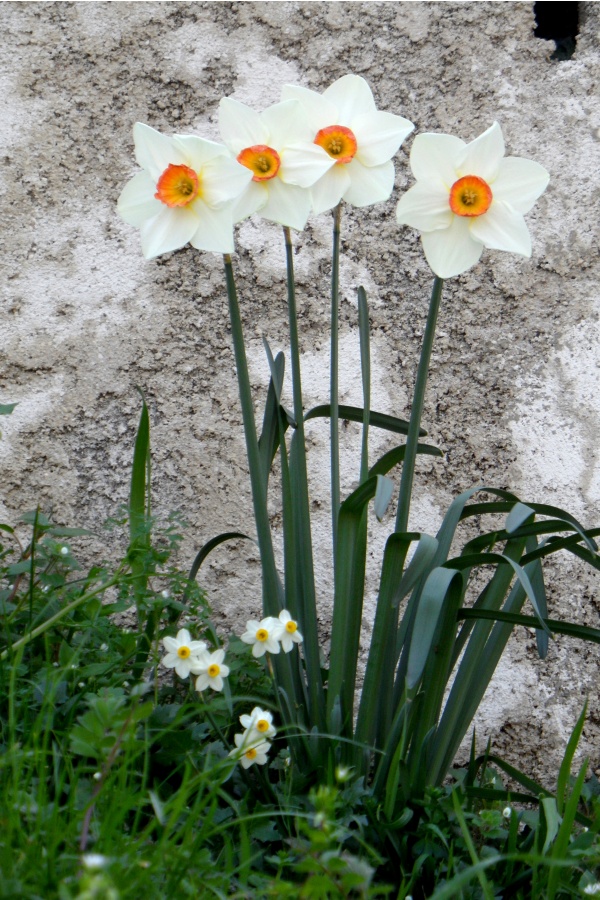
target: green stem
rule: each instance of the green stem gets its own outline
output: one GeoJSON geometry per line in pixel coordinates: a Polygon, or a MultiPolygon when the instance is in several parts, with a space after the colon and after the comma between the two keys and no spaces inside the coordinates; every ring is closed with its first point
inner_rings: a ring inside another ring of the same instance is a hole
{"type": "Polygon", "coordinates": [[[339,341],[339,278],[341,201],[334,210],[332,266],[331,283],[331,344],[330,367],[330,442],[331,464],[331,487],[333,554],[334,565],[337,552],[337,544],[338,522],[340,503],[340,472],[339,449],[339,341]]]}
{"type": "Polygon", "coordinates": [[[395,532],[407,532],[419,433],[429,367],[438,314],[441,300],[443,285],[443,280],[436,276],[434,281],[415,385],[407,438],[405,458],[403,462],[395,532]]]}
{"type": "Polygon", "coordinates": [[[297,450],[293,455],[294,470],[291,474],[291,488],[294,499],[293,509],[295,538],[297,543],[297,551],[295,555],[298,571],[295,581],[295,592],[303,633],[309,695],[312,715],[311,720],[322,726],[324,722],[324,700],[321,674],[316,607],[316,599],[308,485],[300,359],[292,243],[290,229],[284,226],[286,257],[287,285],[294,414],[296,426],[293,440],[297,450]]]}
{"type": "Polygon", "coordinates": [[[224,254],[224,260],[231,327],[247,453],[254,511],[263,577],[263,614],[277,616],[283,606],[283,594],[275,563],[267,506],[266,486],[263,479],[256,429],[241,319],[230,254],[224,254]]]}

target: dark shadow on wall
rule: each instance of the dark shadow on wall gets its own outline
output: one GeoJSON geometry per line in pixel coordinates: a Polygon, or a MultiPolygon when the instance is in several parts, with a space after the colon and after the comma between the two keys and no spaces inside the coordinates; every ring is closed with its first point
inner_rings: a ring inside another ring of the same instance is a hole
{"type": "Polygon", "coordinates": [[[536,37],[547,40],[554,40],[556,47],[550,58],[559,61],[570,59],[574,54],[576,47],[576,39],[579,32],[579,2],[537,2],[533,4],[536,24],[534,31],[536,37]]]}

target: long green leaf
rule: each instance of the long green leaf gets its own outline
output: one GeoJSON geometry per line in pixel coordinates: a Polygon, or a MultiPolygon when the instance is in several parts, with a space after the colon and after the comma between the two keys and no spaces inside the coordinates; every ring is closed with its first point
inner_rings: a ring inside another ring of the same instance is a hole
{"type": "MultiPolygon", "coordinates": [[[[369,471],[370,476],[378,474],[386,474],[395,466],[404,461],[406,450],[406,444],[394,448],[386,453],[373,465],[369,471]]],[[[429,455],[440,458],[443,457],[442,451],[435,447],[430,445],[419,443],[417,446],[417,454],[429,455]]]]}
{"type": "Polygon", "coordinates": [[[445,568],[436,568],[429,574],[422,590],[417,610],[409,649],[407,671],[407,686],[409,690],[413,690],[419,682],[431,653],[433,640],[447,593],[454,578],[458,574],[456,570],[445,568]]]}
{"type": "Polygon", "coordinates": [[[148,409],[142,393],[142,409],[135,441],[130,486],[130,512],[129,521],[130,541],[133,546],[141,538],[146,545],[149,540],[146,525],[147,499],[147,476],[150,441],[150,433],[148,409]]]}
{"type": "Polygon", "coordinates": [[[560,816],[564,815],[566,796],[566,789],[571,773],[571,765],[584,727],[587,710],[587,699],[568,742],[566,750],[559,771],[557,782],[557,806],[560,816]]]}
{"type": "MultiPolygon", "coordinates": [[[[404,420],[385,414],[370,410],[369,415],[369,425],[380,428],[394,433],[407,434],[408,428],[408,422],[404,420]]],[[[363,423],[363,408],[345,405],[339,405],[338,410],[339,418],[360,423],[363,423]]],[[[317,418],[329,418],[331,415],[331,408],[329,404],[322,404],[311,409],[304,415],[304,422],[317,418]]],[[[419,429],[419,436],[424,436],[428,433],[423,429],[419,429]]]]}
{"type": "MultiPolygon", "coordinates": [[[[536,617],[483,609],[461,609],[458,614],[458,619],[471,620],[481,619],[495,621],[532,628],[537,628],[539,623],[536,617]]],[[[562,634],[600,644],[600,630],[578,624],[555,619],[545,618],[544,621],[549,631],[553,634],[562,634]]]]}
{"type": "Polygon", "coordinates": [[[280,442],[280,395],[285,366],[285,358],[283,353],[278,353],[274,360],[271,355],[269,362],[272,374],[268,389],[264,412],[262,429],[258,444],[264,483],[268,485],[270,470],[280,442]]]}
{"type": "Polygon", "coordinates": [[[363,396],[363,411],[360,478],[361,484],[368,477],[369,435],[369,424],[371,389],[370,350],[369,316],[367,298],[365,289],[361,286],[358,290],[358,308],[361,373],[363,396]]]}

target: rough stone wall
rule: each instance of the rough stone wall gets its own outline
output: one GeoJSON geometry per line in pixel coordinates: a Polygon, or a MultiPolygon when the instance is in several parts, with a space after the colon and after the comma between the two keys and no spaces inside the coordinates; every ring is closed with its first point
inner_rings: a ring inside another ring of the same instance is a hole
{"type": "MultiPolygon", "coordinates": [[[[594,3],[582,4],[584,16],[576,54],[570,62],[550,62],[551,44],[535,39],[532,3],[172,2],[168,3],[3,3],[0,54],[2,174],[2,271],[0,313],[0,402],[20,402],[12,417],[2,420],[0,521],[14,522],[18,513],[39,503],[61,522],[96,528],[127,498],[129,468],[139,408],[136,384],[144,390],[151,410],[155,509],[161,516],[178,508],[189,524],[180,562],[187,566],[198,546],[221,530],[252,530],[251,509],[220,258],[188,249],[148,263],[141,258],[138,233],[117,218],[115,200],[134,170],[131,127],[138,119],[168,133],[193,131],[218,140],[216,113],[219,98],[230,95],[259,109],[279,100],[281,85],[292,82],[320,90],[348,71],[368,79],[380,108],[406,116],[422,131],[443,131],[471,140],[497,119],[501,122],[510,154],[535,159],[551,171],[551,185],[528,217],[534,248],[532,260],[486,251],[478,267],[446,284],[423,422],[446,458],[419,462],[411,527],[433,533],[455,494],[478,483],[512,488],[524,499],[563,505],[589,526],[599,523],[600,473],[596,460],[600,419],[596,388],[600,326],[598,282],[598,13],[594,3]]],[[[389,202],[370,209],[344,211],[341,322],[341,401],[360,402],[356,290],[363,283],[371,304],[374,408],[407,416],[431,279],[416,233],[395,226],[394,203],[411,182],[407,161],[410,139],[397,157],[396,191],[389,202]]],[[[521,629],[514,636],[476,724],[482,742],[490,734],[498,751],[550,781],[586,693],[592,702],[583,747],[597,765],[600,728],[596,647],[560,638],[544,663],[537,660],[533,635],[521,629]]],[[[237,271],[257,402],[269,377],[260,338],[266,333],[274,349],[286,348],[283,244],[278,227],[251,219],[238,229],[237,271]]],[[[327,400],[330,215],[313,218],[295,241],[306,405],[327,400]]],[[[202,576],[220,626],[238,629],[259,607],[257,560],[247,545],[224,548],[213,556],[202,576]]],[[[565,556],[547,566],[551,614],[598,626],[599,581],[576,560],[565,556]]],[[[309,433],[321,614],[325,636],[332,589],[328,555],[327,426],[313,425],[309,433]]],[[[368,636],[375,594],[378,551],[393,520],[372,526],[373,551],[365,623],[368,636]]],[[[357,473],[358,428],[346,428],[343,458],[348,489],[357,473]]],[[[98,536],[81,553],[116,555],[118,537],[98,536]]],[[[373,454],[394,442],[373,434],[373,454]]]]}

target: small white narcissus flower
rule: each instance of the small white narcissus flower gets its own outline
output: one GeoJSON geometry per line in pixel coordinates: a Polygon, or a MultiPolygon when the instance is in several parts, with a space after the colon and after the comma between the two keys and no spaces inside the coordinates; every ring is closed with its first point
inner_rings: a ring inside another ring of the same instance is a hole
{"type": "Polygon", "coordinates": [[[311,130],[299,104],[294,101],[278,103],[260,113],[231,98],[225,98],[220,101],[219,116],[221,134],[225,143],[238,160],[251,174],[251,180],[235,205],[234,216],[236,222],[256,213],[268,220],[300,230],[304,228],[310,211],[311,201],[307,190],[335,163],[313,143],[311,130]]]}
{"type": "Polygon", "coordinates": [[[241,635],[241,640],[245,643],[252,645],[252,653],[254,657],[261,657],[267,652],[277,655],[280,651],[279,641],[275,635],[278,627],[278,620],[271,617],[266,617],[260,621],[254,620],[248,620],[246,627],[246,632],[241,635]]]}
{"type": "Polygon", "coordinates": [[[240,760],[242,767],[246,769],[255,764],[260,765],[266,764],[268,760],[268,755],[271,745],[269,742],[260,739],[256,740],[255,736],[250,732],[246,731],[242,734],[233,735],[236,748],[227,755],[240,760]]]}
{"type": "Polygon", "coordinates": [[[251,178],[247,170],[233,159],[223,145],[194,136],[178,136],[168,137],[141,123],[134,125],[135,157],[144,171],[134,176],[121,193],[117,206],[119,214],[129,224],[140,228],[143,254],[147,259],[182,248],[189,242],[196,249],[227,253],[234,252],[232,203],[241,193],[251,178]]]}
{"type": "Polygon", "coordinates": [[[166,668],[174,668],[178,676],[186,679],[190,673],[196,674],[199,670],[200,660],[206,654],[207,644],[203,641],[192,641],[188,629],[180,629],[175,637],[165,637],[162,642],[168,654],[160,661],[166,668]]]}
{"type": "Polygon", "coordinates": [[[275,633],[276,639],[280,641],[284,652],[288,653],[293,649],[293,645],[302,643],[303,639],[302,635],[298,630],[297,622],[292,619],[288,610],[282,610],[279,615],[278,620],[275,620],[275,633]]]}
{"type": "Polygon", "coordinates": [[[200,692],[209,687],[216,691],[222,691],[224,683],[223,678],[228,676],[230,671],[229,667],[223,664],[225,653],[224,649],[219,649],[209,654],[202,654],[196,671],[200,673],[195,684],[196,690],[200,692]]]}
{"type": "Polygon", "coordinates": [[[395,173],[392,159],[404,140],[414,129],[414,124],[399,115],[377,110],[369,84],[360,76],[349,74],[339,79],[321,94],[298,86],[285,85],[281,94],[284,100],[295,99],[302,105],[312,129],[312,139],[334,163],[311,189],[313,211],[318,214],[334,207],[343,199],[355,207],[362,207],[387,200],[393,189],[395,173]]]}
{"type": "Polygon", "coordinates": [[[273,724],[273,717],[270,711],[263,710],[259,707],[254,707],[250,714],[246,714],[239,717],[240,723],[249,734],[253,732],[263,740],[267,738],[273,738],[276,734],[276,730],[273,724]]]}
{"type": "Polygon", "coordinates": [[[410,225],[420,231],[425,256],[433,272],[439,277],[445,279],[462,273],[478,262],[484,247],[513,252],[527,257],[531,256],[531,240],[524,218],[548,184],[549,174],[540,164],[526,159],[504,156],[505,148],[501,127],[495,122],[488,130],[468,144],[453,136],[440,134],[422,134],[415,137],[410,156],[410,165],[417,182],[399,201],[397,209],[397,223],[410,225]]]}

